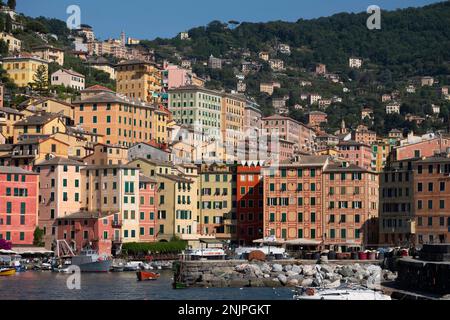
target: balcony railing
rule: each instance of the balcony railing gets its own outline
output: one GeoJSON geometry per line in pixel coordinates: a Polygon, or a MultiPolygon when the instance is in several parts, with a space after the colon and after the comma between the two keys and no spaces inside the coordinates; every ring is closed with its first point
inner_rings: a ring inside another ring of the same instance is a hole
{"type": "Polygon", "coordinates": [[[115,228],[121,228],[122,226],[122,222],[120,221],[114,220],[116,221],[112,221],[112,227],[115,228]]]}

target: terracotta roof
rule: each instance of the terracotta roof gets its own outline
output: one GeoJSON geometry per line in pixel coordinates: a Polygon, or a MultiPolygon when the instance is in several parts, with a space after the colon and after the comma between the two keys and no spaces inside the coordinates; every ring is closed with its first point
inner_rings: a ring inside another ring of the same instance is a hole
{"type": "Polygon", "coordinates": [[[37,114],[26,117],[19,121],[15,123],[14,122],[14,126],[36,125],[42,125],[47,123],[59,117],[61,115],[50,113],[40,113],[42,114],[37,114]]]}
{"type": "Polygon", "coordinates": [[[38,173],[37,173],[23,169],[19,167],[7,166],[0,166],[0,173],[7,174],[23,174],[38,175],[38,173]]]}
{"type": "Polygon", "coordinates": [[[59,217],[56,219],[61,220],[68,219],[66,220],[79,219],[98,219],[107,217],[120,212],[113,212],[109,211],[101,212],[95,211],[97,212],[81,211],[77,212],[71,213],[65,216],[59,217]]]}
{"type": "Polygon", "coordinates": [[[92,86],[87,88],[81,91],[81,92],[96,91],[107,91],[114,92],[114,91],[106,87],[99,85],[94,85],[92,86]]]}
{"type": "Polygon", "coordinates": [[[154,109],[154,106],[146,103],[142,101],[132,100],[124,96],[119,95],[111,91],[109,92],[102,92],[93,96],[83,99],[77,100],[73,102],[74,104],[93,103],[117,103],[131,105],[141,107],[145,107],[154,109]]]}
{"type": "Polygon", "coordinates": [[[158,174],[156,175],[171,180],[178,182],[187,183],[193,183],[194,181],[185,178],[181,176],[173,175],[167,174],[169,175],[160,174],[158,174]]]}
{"type": "Polygon", "coordinates": [[[0,112],[11,113],[9,114],[23,115],[19,110],[7,107],[1,107],[0,110],[0,112]]]}
{"type": "Polygon", "coordinates": [[[157,180],[154,179],[144,175],[140,174],[139,178],[139,182],[156,183],[157,183],[157,180]]]}
{"type": "Polygon", "coordinates": [[[82,74],[76,72],[70,69],[60,69],[54,73],[61,71],[62,71],[71,75],[84,78],[85,76],[82,74]]]}
{"type": "Polygon", "coordinates": [[[65,158],[60,157],[56,157],[49,160],[46,160],[39,163],[35,164],[36,166],[40,166],[59,165],[80,166],[84,165],[84,163],[77,161],[65,158]]]}

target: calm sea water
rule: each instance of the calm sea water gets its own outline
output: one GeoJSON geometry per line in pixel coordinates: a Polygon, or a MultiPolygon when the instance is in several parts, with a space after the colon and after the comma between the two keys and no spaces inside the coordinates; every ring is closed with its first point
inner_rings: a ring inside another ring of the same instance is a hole
{"type": "Polygon", "coordinates": [[[108,273],[100,274],[82,273],[81,278],[81,290],[69,290],[66,285],[68,274],[64,274],[42,271],[30,271],[19,273],[9,277],[0,277],[0,300],[89,300],[93,299],[100,300],[230,300],[291,300],[293,294],[290,288],[195,288],[175,290],[171,288],[173,272],[166,270],[162,270],[160,279],[154,281],[140,282],[136,280],[135,272],[108,273]]]}

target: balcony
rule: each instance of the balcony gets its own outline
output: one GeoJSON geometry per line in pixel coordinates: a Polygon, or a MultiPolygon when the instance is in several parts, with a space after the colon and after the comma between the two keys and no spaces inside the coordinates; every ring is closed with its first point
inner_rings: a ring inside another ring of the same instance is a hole
{"type": "Polygon", "coordinates": [[[122,241],[121,237],[113,237],[112,242],[114,244],[121,244],[122,242],[122,241]]]}
{"type": "Polygon", "coordinates": [[[112,227],[115,228],[121,228],[122,226],[122,222],[120,221],[115,220],[113,221],[112,222],[112,227]]]}

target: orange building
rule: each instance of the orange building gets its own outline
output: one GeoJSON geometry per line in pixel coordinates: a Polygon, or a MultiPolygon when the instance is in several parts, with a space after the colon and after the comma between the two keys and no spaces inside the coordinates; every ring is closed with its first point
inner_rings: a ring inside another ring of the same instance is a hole
{"type": "Polygon", "coordinates": [[[334,246],[339,246],[343,249],[354,246],[363,246],[378,243],[378,179],[377,175],[362,168],[344,163],[332,162],[328,156],[304,156],[294,163],[281,165],[276,169],[263,167],[265,200],[264,205],[264,236],[275,236],[282,239],[303,241],[305,239],[317,245],[334,246]]]}
{"type": "Polygon", "coordinates": [[[136,143],[155,139],[161,142],[167,141],[167,113],[162,111],[156,111],[155,106],[127,98],[122,95],[117,94],[107,89],[92,90],[92,88],[88,88],[87,92],[82,93],[81,99],[74,102],[75,108],[75,124],[80,125],[94,133],[103,135],[105,144],[119,145],[129,147],[136,143]]]}

